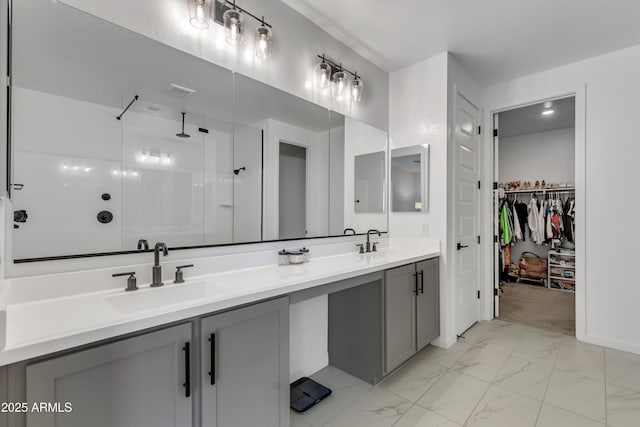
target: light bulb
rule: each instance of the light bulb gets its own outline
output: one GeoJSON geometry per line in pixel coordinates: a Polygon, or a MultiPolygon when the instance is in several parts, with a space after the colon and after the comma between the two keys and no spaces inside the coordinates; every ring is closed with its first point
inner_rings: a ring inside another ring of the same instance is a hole
{"type": "Polygon", "coordinates": [[[362,80],[358,77],[355,77],[353,81],[351,83],[351,92],[352,100],[355,102],[360,102],[361,100],[363,89],[364,84],[362,80]]]}
{"type": "Polygon", "coordinates": [[[190,20],[191,25],[196,28],[203,30],[209,28],[209,14],[207,10],[208,6],[204,0],[193,0],[195,7],[192,13],[190,20]]]}
{"type": "Polygon", "coordinates": [[[268,59],[271,55],[272,36],[272,32],[268,27],[261,26],[256,29],[255,36],[255,52],[257,57],[261,59],[268,59]]]}
{"type": "Polygon", "coordinates": [[[347,77],[345,71],[339,71],[334,74],[332,79],[333,81],[333,89],[335,97],[341,97],[346,94],[347,84],[347,77]]]}
{"type": "Polygon", "coordinates": [[[223,19],[226,32],[226,41],[230,44],[236,46],[241,44],[243,36],[244,26],[244,19],[242,14],[236,10],[232,9],[228,9],[223,15],[223,19]]]}
{"type": "Polygon", "coordinates": [[[327,62],[323,61],[317,65],[315,69],[315,75],[316,85],[320,88],[326,88],[329,86],[331,74],[331,66],[327,62]]]}

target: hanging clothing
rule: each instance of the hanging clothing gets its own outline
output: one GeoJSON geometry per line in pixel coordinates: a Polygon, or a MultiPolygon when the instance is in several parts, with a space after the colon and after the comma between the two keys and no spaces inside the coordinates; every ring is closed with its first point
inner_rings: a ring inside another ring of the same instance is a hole
{"type": "Polygon", "coordinates": [[[567,199],[564,204],[564,210],[562,218],[563,218],[564,234],[566,238],[569,242],[574,243],[573,215],[574,209],[574,199],[567,199]]]}
{"type": "Polygon", "coordinates": [[[513,236],[513,221],[511,215],[510,209],[507,208],[508,202],[504,201],[501,208],[500,213],[500,224],[502,245],[508,245],[511,243],[513,236]]]}
{"type": "Polygon", "coordinates": [[[522,233],[522,240],[525,241],[526,239],[526,233],[528,221],[528,209],[527,204],[520,202],[516,202],[514,205],[514,209],[517,213],[520,224],[520,228],[522,233]]]}
{"type": "Polygon", "coordinates": [[[514,234],[514,241],[522,241],[523,239],[523,235],[517,210],[515,208],[515,201],[512,207],[513,218],[514,234]]]}

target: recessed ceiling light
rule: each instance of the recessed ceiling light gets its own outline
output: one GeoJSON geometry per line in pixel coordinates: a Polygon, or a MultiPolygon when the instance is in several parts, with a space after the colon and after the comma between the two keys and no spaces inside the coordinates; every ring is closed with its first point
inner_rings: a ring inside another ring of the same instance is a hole
{"type": "Polygon", "coordinates": [[[542,112],[542,115],[550,115],[554,114],[555,111],[553,110],[546,110],[542,112]]]}

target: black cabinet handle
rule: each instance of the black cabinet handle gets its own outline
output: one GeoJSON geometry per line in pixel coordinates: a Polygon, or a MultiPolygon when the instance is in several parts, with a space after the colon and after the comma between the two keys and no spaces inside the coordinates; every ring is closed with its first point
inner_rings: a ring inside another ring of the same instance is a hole
{"type": "Polygon", "coordinates": [[[210,344],[210,369],[209,373],[210,379],[210,383],[211,385],[215,385],[215,377],[216,379],[215,370],[215,348],[216,346],[215,341],[216,337],[214,332],[210,336],[209,340],[210,344]]]}
{"type": "Polygon", "coordinates": [[[185,388],[185,397],[188,398],[191,396],[191,389],[190,366],[190,343],[186,342],[184,345],[183,350],[185,354],[185,382],[182,384],[185,388]]]}
{"type": "Polygon", "coordinates": [[[422,269],[421,271],[417,273],[419,274],[421,279],[420,292],[422,294],[424,294],[424,272],[422,269]]]}
{"type": "Polygon", "coordinates": [[[416,294],[414,295],[418,295],[418,273],[415,273],[413,274],[415,279],[415,284],[413,292],[416,294]]]}

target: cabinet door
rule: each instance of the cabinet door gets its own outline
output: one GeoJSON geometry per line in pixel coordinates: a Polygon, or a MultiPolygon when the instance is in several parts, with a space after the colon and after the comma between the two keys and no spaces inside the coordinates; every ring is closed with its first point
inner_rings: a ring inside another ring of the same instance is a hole
{"type": "Polygon", "coordinates": [[[190,348],[191,334],[191,323],[177,326],[52,359],[31,365],[26,367],[26,389],[27,401],[31,403],[48,402],[70,402],[73,410],[67,413],[27,413],[27,423],[28,427],[130,427],[134,426],[183,427],[192,425],[192,400],[184,385],[189,383],[186,358],[190,356],[190,348]]]}
{"type": "Polygon", "coordinates": [[[416,269],[418,274],[419,286],[419,291],[416,300],[416,311],[417,349],[418,351],[423,348],[440,335],[439,326],[439,279],[438,258],[420,262],[416,264],[416,269]]]}
{"type": "Polygon", "coordinates": [[[288,316],[289,312],[288,297],[251,306],[202,319],[202,423],[204,427],[231,427],[242,426],[289,427],[289,333],[288,316]]]}
{"type": "Polygon", "coordinates": [[[415,307],[416,283],[415,264],[408,265],[388,270],[385,273],[385,358],[386,373],[390,372],[410,357],[416,352],[415,339],[415,307]]]}

